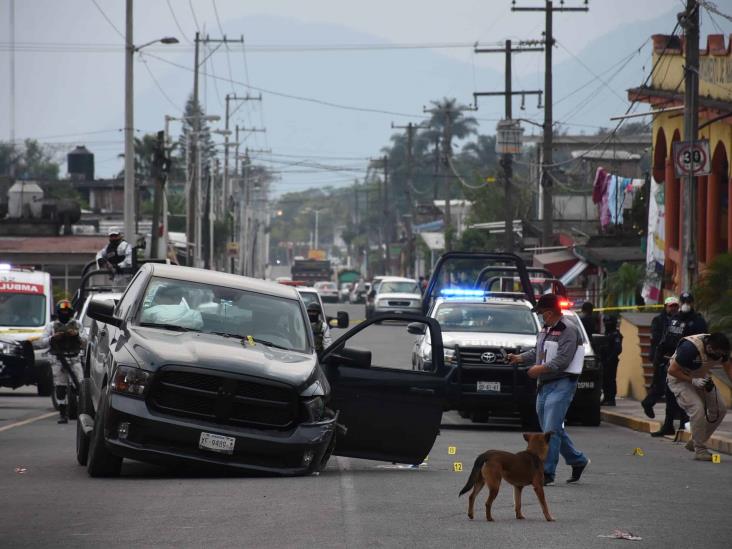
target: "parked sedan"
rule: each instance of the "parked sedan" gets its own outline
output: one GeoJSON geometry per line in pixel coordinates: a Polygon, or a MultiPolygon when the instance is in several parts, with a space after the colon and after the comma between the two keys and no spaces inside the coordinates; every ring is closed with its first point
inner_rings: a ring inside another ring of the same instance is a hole
{"type": "Polygon", "coordinates": [[[339,300],[339,292],[336,283],[332,282],[324,281],[314,282],[313,286],[318,292],[322,298],[323,302],[330,303],[337,303],[339,300]]]}
{"type": "MultiPolygon", "coordinates": [[[[434,319],[408,314],[409,321],[423,323],[431,338],[435,358],[432,373],[408,372],[409,364],[372,368],[372,352],[351,346],[354,338],[373,328],[378,336],[380,328],[364,321],[339,338],[321,355],[316,354],[304,304],[295,288],[219,272],[160,264],[146,264],[140,269],[118,303],[93,299],[87,312],[99,328],[89,347],[89,376],[82,381],[77,438],[77,459],[93,477],[119,475],[124,458],[167,464],[196,463],[262,473],[305,474],[324,468],[331,454],[412,464],[420,463],[430,450],[438,433],[451,369],[444,368],[440,328],[434,319]]],[[[367,335],[361,341],[369,342],[375,337],[367,335]]]]}

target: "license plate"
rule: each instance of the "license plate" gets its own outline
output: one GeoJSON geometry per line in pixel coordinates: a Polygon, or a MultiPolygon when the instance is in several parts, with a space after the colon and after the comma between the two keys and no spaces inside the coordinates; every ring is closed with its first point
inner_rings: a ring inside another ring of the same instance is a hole
{"type": "Polygon", "coordinates": [[[477,381],[477,392],[500,392],[501,388],[501,382],[481,381],[477,381]]]}
{"type": "Polygon", "coordinates": [[[211,433],[201,432],[199,440],[199,448],[225,454],[233,454],[236,438],[211,433]]]}

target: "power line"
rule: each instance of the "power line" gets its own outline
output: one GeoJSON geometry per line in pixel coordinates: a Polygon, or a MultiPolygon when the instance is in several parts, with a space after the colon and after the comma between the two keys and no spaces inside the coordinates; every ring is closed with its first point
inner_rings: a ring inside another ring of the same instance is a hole
{"type": "Polygon", "coordinates": [[[153,72],[150,68],[147,61],[141,51],[139,57],[148,73],[150,77],[153,81],[157,88],[170,105],[174,107],[177,111],[182,113],[183,109],[176,104],[165,91],[155,76],[153,72]]]}
{"type": "Polygon", "coordinates": [[[194,23],[197,31],[200,33],[200,28],[193,5],[192,0],[189,0],[189,6],[194,23]]]}
{"type": "Polygon", "coordinates": [[[127,42],[126,37],[111,20],[104,11],[99,5],[96,0],[91,0],[91,1],[104,18],[115,31],[123,40],[126,44],[127,42]]]}
{"type": "MultiPolygon", "coordinates": [[[[410,118],[426,119],[427,117],[418,115],[365,107],[360,107],[349,105],[345,105],[324,100],[281,92],[244,83],[236,80],[231,81],[236,84],[252,90],[276,96],[320,105],[343,110],[348,110],[361,112],[365,112],[410,118]]],[[[162,62],[190,72],[193,72],[192,68],[183,65],[153,54],[148,53],[149,56],[157,59],[162,62]]],[[[215,77],[215,78],[229,82],[229,79],[222,77],[215,77]]],[[[204,72],[203,74],[207,76],[211,76],[204,72]]]]}
{"type": "Polygon", "coordinates": [[[192,45],[193,43],[187,36],[181,26],[172,6],[170,0],[166,0],[168,7],[175,24],[184,40],[192,45]]]}

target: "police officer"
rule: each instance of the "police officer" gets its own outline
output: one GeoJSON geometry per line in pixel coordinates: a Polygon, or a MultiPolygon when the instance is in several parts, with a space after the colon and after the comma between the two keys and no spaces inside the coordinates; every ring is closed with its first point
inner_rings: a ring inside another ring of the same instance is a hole
{"type": "Polygon", "coordinates": [[[723,367],[728,377],[732,377],[732,362],[730,358],[730,342],[724,333],[718,333],[693,335],[682,339],[671,359],[668,371],[668,386],[676,397],[679,404],[691,418],[691,438],[685,448],[694,452],[694,459],[701,461],[712,461],[712,455],[706,447],[706,443],[725,417],[726,405],[719,395],[710,374],[711,369],[719,366],[723,367]]]}
{"type": "Polygon", "coordinates": [[[108,266],[118,273],[132,268],[132,246],[124,239],[120,230],[116,227],[111,227],[108,232],[109,242],[106,247],[101,249],[96,256],[97,265],[101,268],[108,266]]]}
{"type": "Polygon", "coordinates": [[[50,347],[50,357],[53,376],[54,388],[59,409],[59,416],[58,423],[68,423],[67,396],[69,381],[69,375],[57,355],[62,353],[66,358],[67,365],[72,371],[78,383],[83,379],[83,372],[78,355],[83,343],[81,336],[81,324],[73,318],[74,310],[70,301],[65,299],[58,302],[55,309],[56,319],[47,325],[42,336],[36,344],[40,347],[50,347]]]}
{"type": "MultiPolygon", "coordinates": [[[[672,317],[662,340],[660,349],[667,364],[670,357],[674,354],[679,343],[683,338],[693,335],[702,334],[708,331],[706,322],[702,315],[695,311],[693,295],[687,291],[679,295],[680,309],[678,313],[672,317]]],[[[664,423],[658,431],[652,432],[651,436],[657,437],[675,434],[673,419],[680,419],[682,429],[689,418],[685,411],[678,405],[675,395],[669,388],[666,382],[665,392],[666,402],[666,414],[664,423]]]]}
{"type": "Polygon", "coordinates": [[[655,418],[655,413],[653,408],[657,401],[663,398],[665,392],[667,363],[663,356],[661,348],[661,343],[672,318],[679,312],[679,299],[675,296],[668,296],[664,302],[664,310],[652,319],[651,330],[650,350],[653,367],[653,376],[651,385],[646,396],[641,402],[642,407],[646,415],[650,418],[655,418]]]}
{"type": "Polygon", "coordinates": [[[622,351],[622,341],[623,337],[618,329],[618,319],[614,316],[606,316],[603,321],[605,329],[606,345],[603,352],[600,357],[602,362],[603,398],[601,405],[612,406],[616,406],[615,399],[617,390],[616,379],[619,356],[622,351]]]}
{"type": "Polygon", "coordinates": [[[307,305],[307,312],[313,333],[315,342],[315,346],[316,352],[321,352],[331,344],[332,340],[328,324],[322,317],[322,310],[320,306],[316,301],[307,305]]]}

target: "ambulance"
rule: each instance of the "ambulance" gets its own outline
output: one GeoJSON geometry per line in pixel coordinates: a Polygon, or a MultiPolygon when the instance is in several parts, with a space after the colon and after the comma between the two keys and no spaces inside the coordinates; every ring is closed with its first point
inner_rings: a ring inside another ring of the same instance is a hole
{"type": "Polygon", "coordinates": [[[53,299],[51,277],[49,273],[0,263],[0,386],[9,387],[14,389],[23,385],[37,385],[39,395],[49,396],[53,387],[50,365],[45,349],[33,349],[33,342],[40,338],[45,327],[51,320],[53,308],[53,299]]]}

